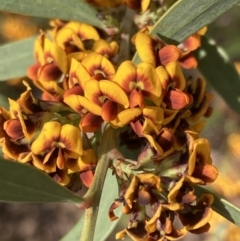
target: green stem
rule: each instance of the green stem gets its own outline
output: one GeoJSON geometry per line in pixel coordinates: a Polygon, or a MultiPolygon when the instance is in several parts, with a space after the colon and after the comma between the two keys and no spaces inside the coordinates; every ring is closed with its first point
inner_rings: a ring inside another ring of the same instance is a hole
{"type": "Polygon", "coordinates": [[[116,150],[116,141],[115,130],[108,126],[103,134],[99,151],[99,156],[100,158],[97,165],[94,176],[93,182],[91,186],[83,198],[84,202],[83,206],[87,207],[85,217],[83,229],[81,237],[81,241],[93,241],[94,237],[94,233],[96,224],[100,201],[106,175],[109,165],[109,163],[113,158],[122,157],[116,150]]]}

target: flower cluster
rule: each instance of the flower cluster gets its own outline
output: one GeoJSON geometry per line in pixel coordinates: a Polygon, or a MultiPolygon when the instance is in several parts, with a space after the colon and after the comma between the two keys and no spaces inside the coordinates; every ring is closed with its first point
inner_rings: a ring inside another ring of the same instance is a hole
{"type": "MultiPolygon", "coordinates": [[[[209,104],[213,96],[205,92],[205,81],[201,78],[194,79],[190,77],[186,78],[181,70],[196,67],[197,60],[191,55],[191,51],[199,47],[201,33],[197,33],[178,46],[167,45],[159,39],[151,35],[148,28],[141,30],[133,39],[141,62],[137,65],[128,59],[117,66],[116,59],[119,47],[116,41],[104,41],[96,29],[84,23],[53,21],[54,29],[50,32],[52,39],[48,38],[46,33],[42,32],[36,41],[34,50],[36,63],[28,68],[28,76],[43,93],[40,99],[36,99],[29,84],[24,82],[27,89],[17,101],[9,100],[10,110],[0,109],[0,142],[5,157],[14,160],[32,165],[48,174],[61,184],[71,189],[76,181],[89,187],[92,182],[98,157],[97,151],[101,138],[102,127],[107,124],[118,131],[119,147],[124,146],[129,152],[137,152],[136,159],[130,159],[124,154],[124,158],[113,158],[110,166],[116,176],[120,189],[119,196],[109,209],[109,215],[112,220],[117,219],[113,210],[123,204],[123,213],[130,215],[130,220],[127,228],[117,234],[117,238],[123,238],[126,233],[134,240],[175,240],[184,236],[187,232],[202,233],[209,229],[209,221],[213,199],[211,195],[204,195],[199,198],[194,193],[194,184],[204,185],[214,181],[218,173],[211,160],[209,141],[198,136],[205,124],[203,117],[210,117],[212,110],[209,104]],[[178,227],[173,223],[177,215],[183,227],[178,227]]],[[[150,1],[142,1],[145,5],[150,1]]],[[[135,1],[124,1],[130,3],[135,1]]]]}

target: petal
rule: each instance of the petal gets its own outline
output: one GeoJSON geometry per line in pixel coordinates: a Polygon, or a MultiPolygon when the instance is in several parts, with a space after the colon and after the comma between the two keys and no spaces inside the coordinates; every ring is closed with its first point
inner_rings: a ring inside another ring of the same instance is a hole
{"type": "Polygon", "coordinates": [[[47,63],[48,61],[48,59],[47,59],[49,55],[52,43],[52,41],[48,38],[47,38],[44,33],[44,37],[43,42],[44,40],[42,47],[43,45],[44,57],[44,63],[47,63]]]}
{"type": "Polygon", "coordinates": [[[113,79],[113,81],[118,83],[124,90],[128,95],[135,87],[136,83],[136,68],[132,61],[125,61],[121,63],[121,64],[118,68],[116,74],[113,79]]]}
{"type": "Polygon", "coordinates": [[[83,63],[82,64],[90,74],[92,76],[96,76],[94,75],[100,74],[104,77],[102,78],[105,79],[112,80],[115,74],[115,70],[113,65],[112,64],[108,59],[101,55],[96,53],[90,53],[84,58],[83,59],[81,63],[83,63]]]}
{"type": "Polygon", "coordinates": [[[56,161],[57,160],[53,159],[44,164],[43,163],[43,156],[37,155],[32,154],[34,155],[32,155],[33,159],[32,162],[35,167],[48,173],[51,173],[56,171],[56,161]]]}
{"type": "Polygon", "coordinates": [[[185,108],[191,104],[192,104],[193,99],[191,95],[187,93],[182,92],[181,90],[175,89],[176,90],[172,90],[168,91],[164,98],[164,102],[168,105],[167,106],[171,108],[171,109],[178,110],[185,108]]]}
{"type": "Polygon", "coordinates": [[[85,57],[89,54],[87,50],[86,52],[74,52],[67,55],[67,58],[70,63],[72,59],[74,59],[80,62],[85,57]]]}
{"type": "Polygon", "coordinates": [[[159,134],[156,139],[157,143],[160,145],[164,152],[168,151],[171,147],[172,148],[174,140],[174,136],[172,130],[167,128],[162,128],[159,134]]]}
{"type": "Polygon", "coordinates": [[[204,98],[202,102],[199,106],[199,107],[195,109],[194,108],[190,111],[192,111],[192,115],[190,117],[186,118],[187,121],[196,122],[207,112],[209,105],[209,104],[212,100],[214,97],[214,95],[209,93],[206,93],[204,98]]]}
{"type": "Polygon", "coordinates": [[[79,50],[85,51],[85,48],[83,43],[81,39],[77,34],[73,32],[71,35],[72,40],[75,45],[76,45],[79,50]]]}
{"type": "Polygon", "coordinates": [[[97,157],[94,150],[92,149],[88,149],[84,150],[84,151],[82,155],[78,160],[79,166],[81,171],[92,170],[96,167],[97,161],[97,157]]]}
{"type": "Polygon", "coordinates": [[[7,120],[11,118],[10,112],[5,109],[6,108],[0,107],[0,126],[2,126],[2,123],[7,120]]]}
{"type": "Polygon", "coordinates": [[[34,97],[32,93],[32,90],[28,83],[25,81],[23,81],[23,83],[27,88],[27,90],[23,93],[21,95],[19,99],[18,98],[18,102],[20,106],[24,111],[27,114],[33,114],[35,112],[40,112],[41,110],[42,109],[38,106],[38,102],[34,97]]]}
{"type": "Polygon", "coordinates": [[[187,230],[191,233],[196,234],[202,234],[209,231],[210,227],[211,227],[209,223],[206,223],[205,225],[197,229],[189,230],[187,230]]]}
{"type": "Polygon", "coordinates": [[[182,178],[174,184],[173,188],[172,188],[168,194],[168,202],[171,203],[175,202],[177,196],[179,191],[183,184],[183,183],[185,180],[184,176],[182,176],[182,178]]]}
{"type": "Polygon", "coordinates": [[[165,46],[159,50],[158,54],[160,59],[161,64],[165,66],[166,65],[171,62],[176,61],[180,58],[181,54],[181,52],[176,46],[172,45],[168,45],[166,46],[165,46]]]}
{"type": "Polygon", "coordinates": [[[22,127],[22,131],[24,134],[26,140],[29,142],[35,133],[35,126],[31,121],[24,119],[22,113],[19,103],[16,102],[16,101],[9,99],[10,106],[10,110],[11,114],[13,117],[13,119],[18,118],[20,122],[22,127]]]}
{"type": "Polygon", "coordinates": [[[45,123],[41,132],[34,142],[32,143],[31,148],[32,152],[37,155],[43,153],[41,152],[47,151],[51,149],[55,146],[56,146],[60,135],[61,129],[61,125],[60,123],[55,121],[53,121],[45,123]]]}
{"type": "Polygon", "coordinates": [[[4,138],[2,145],[2,152],[4,153],[4,157],[10,159],[14,160],[18,160],[21,153],[25,153],[30,151],[28,146],[24,145],[15,144],[15,143],[6,138],[4,138]]]}
{"type": "Polygon", "coordinates": [[[199,133],[201,133],[204,128],[206,125],[207,121],[205,120],[202,120],[198,121],[198,122],[191,125],[189,129],[189,130],[199,133]]]}
{"type": "Polygon", "coordinates": [[[67,72],[67,56],[64,50],[56,44],[57,43],[52,42],[50,50],[50,53],[53,58],[54,62],[58,67],[61,71],[62,73],[66,74],[67,72]]]}
{"type": "Polygon", "coordinates": [[[31,157],[33,156],[32,152],[24,152],[26,153],[23,152],[19,155],[18,160],[19,162],[24,163],[30,163],[28,162],[32,161],[33,158],[31,157]]]}
{"type": "Polygon", "coordinates": [[[147,185],[149,189],[150,188],[159,191],[161,191],[160,180],[160,178],[153,174],[147,173],[143,173],[145,174],[138,174],[135,176],[133,178],[125,194],[125,200],[129,207],[132,208],[132,204],[134,200],[135,202],[136,197],[138,194],[139,186],[142,185],[147,185]]]}
{"type": "Polygon", "coordinates": [[[145,12],[149,6],[150,2],[150,0],[142,0],[141,3],[141,13],[145,12]]]}
{"type": "Polygon", "coordinates": [[[156,231],[157,225],[157,221],[161,215],[162,209],[162,205],[161,206],[160,204],[158,208],[149,221],[146,221],[146,223],[145,228],[147,232],[151,233],[156,231]]]}
{"type": "Polygon", "coordinates": [[[81,87],[83,90],[84,86],[84,85],[91,77],[89,73],[87,71],[82,65],[82,64],[77,61],[76,59],[72,59],[71,62],[71,66],[69,74],[69,88],[73,87],[77,82],[81,87]]]}
{"type": "Polygon", "coordinates": [[[163,66],[159,66],[156,68],[156,72],[159,78],[161,84],[162,90],[163,88],[164,93],[168,91],[169,86],[171,82],[170,76],[167,71],[165,67],[163,66]]]}
{"type": "Polygon", "coordinates": [[[181,66],[182,67],[186,69],[198,68],[197,67],[198,63],[196,58],[190,53],[187,54],[182,56],[179,61],[181,66]]]}
{"type": "Polygon", "coordinates": [[[50,94],[53,93],[53,95],[58,94],[61,96],[65,95],[64,94],[64,90],[60,87],[56,81],[42,81],[44,82],[39,82],[41,86],[43,89],[44,90],[50,92],[50,94]]]}
{"type": "Polygon", "coordinates": [[[166,234],[165,237],[169,240],[178,240],[182,238],[186,235],[187,235],[188,231],[185,227],[181,229],[177,229],[173,224],[172,227],[172,232],[170,234],[166,234]]]}
{"type": "MultiPolygon", "coordinates": [[[[56,41],[57,45],[61,47],[63,49],[65,49],[66,44],[71,42],[72,40],[73,42],[73,38],[72,37],[74,33],[74,30],[70,29],[65,26],[65,27],[59,30],[56,36],[56,41]]],[[[79,44],[80,48],[81,46],[80,50],[85,50],[84,46],[79,44]]]]}
{"type": "Polygon", "coordinates": [[[82,118],[80,122],[80,127],[83,132],[95,132],[99,130],[100,129],[103,122],[103,120],[101,116],[98,116],[93,114],[89,112],[82,117],[82,118]]]}
{"type": "Polygon", "coordinates": [[[95,28],[87,24],[83,23],[81,23],[72,21],[68,23],[63,27],[65,28],[69,28],[73,30],[82,40],[92,39],[97,40],[99,39],[99,35],[95,28]]]}
{"type": "Polygon", "coordinates": [[[114,210],[121,206],[123,204],[120,202],[115,201],[114,204],[113,202],[109,209],[108,214],[110,220],[113,221],[119,218],[115,215],[114,210]]]}
{"type": "Polygon", "coordinates": [[[201,164],[196,166],[195,165],[194,172],[193,171],[192,176],[200,179],[203,180],[204,183],[211,183],[215,181],[218,175],[218,172],[217,168],[211,165],[207,164],[201,164]]]}
{"type": "Polygon", "coordinates": [[[160,128],[160,127],[162,124],[164,117],[164,113],[163,109],[159,107],[154,107],[148,106],[143,109],[143,115],[144,117],[149,119],[160,128]]]}
{"type": "Polygon", "coordinates": [[[64,100],[67,96],[71,95],[82,96],[84,95],[84,91],[83,90],[79,85],[80,84],[76,84],[76,85],[72,87],[73,88],[67,90],[66,92],[65,90],[64,96],[64,100]]]}
{"type": "Polygon", "coordinates": [[[104,121],[105,121],[109,122],[114,120],[115,119],[116,119],[118,112],[117,103],[113,102],[109,100],[107,100],[102,106],[102,115],[101,115],[104,121]]]}
{"type": "Polygon", "coordinates": [[[58,168],[61,170],[66,169],[65,165],[65,161],[66,159],[64,155],[63,156],[63,152],[62,148],[58,148],[58,154],[56,160],[57,169],[58,168]]]}
{"type": "Polygon", "coordinates": [[[58,66],[53,63],[48,63],[46,64],[45,64],[39,69],[38,74],[38,80],[41,81],[45,82],[48,81],[52,80],[56,80],[60,77],[62,73],[58,67],[58,66]]]}
{"type": "Polygon", "coordinates": [[[118,43],[114,41],[110,43],[109,43],[103,39],[96,40],[93,46],[93,51],[104,56],[105,57],[109,59],[113,57],[117,54],[119,47],[118,43]]]}
{"type": "Polygon", "coordinates": [[[167,64],[165,67],[171,78],[171,82],[175,84],[174,85],[173,87],[178,89],[183,90],[186,88],[186,81],[181,69],[180,64],[176,61],[177,62],[172,62],[167,64]]]}
{"type": "Polygon", "coordinates": [[[202,29],[198,30],[197,34],[201,35],[202,36],[206,34],[208,28],[207,27],[207,26],[203,27],[202,29]]]}
{"type": "Polygon", "coordinates": [[[199,107],[199,106],[202,102],[203,101],[205,96],[206,82],[203,78],[198,78],[194,81],[193,85],[194,84],[193,96],[194,98],[194,107],[199,107]]]}
{"type": "Polygon", "coordinates": [[[168,124],[175,118],[178,112],[178,110],[164,109],[164,119],[162,123],[163,125],[167,125],[168,124]]]}
{"type": "Polygon", "coordinates": [[[197,49],[201,45],[200,36],[196,34],[193,35],[189,37],[183,42],[184,50],[187,51],[193,51],[197,49]]]}
{"type": "Polygon", "coordinates": [[[76,95],[70,95],[64,98],[64,102],[72,108],[72,109],[81,114],[85,114],[86,110],[85,112],[84,109],[89,111],[96,115],[102,116],[101,115],[102,110],[101,107],[95,104],[86,98],[82,96],[76,95]]]}
{"type": "Polygon", "coordinates": [[[53,176],[52,174],[52,178],[61,185],[65,186],[69,184],[70,180],[70,178],[67,173],[66,170],[61,170],[57,169],[55,173],[54,174],[53,176]]]}
{"type": "Polygon", "coordinates": [[[84,86],[85,97],[95,104],[99,106],[102,106],[102,104],[104,101],[103,95],[101,91],[99,81],[91,79],[92,80],[87,81],[84,86]]]}
{"type": "Polygon", "coordinates": [[[150,119],[146,119],[144,122],[143,128],[142,130],[142,134],[148,141],[151,146],[156,150],[159,155],[164,156],[164,152],[160,145],[155,141],[155,139],[157,135],[159,130],[158,129],[153,123],[150,119]]]}
{"type": "Polygon", "coordinates": [[[196,162],[203,164],[211,164],[212,162],[212,160],[210,156],[210,145],[207,139],[200,138],[200,139],[195,140],[193,144],[193,151],[190,156],[189,159],[188,175],[192,175],[196,165],[196,162]]]}
{"type": "Polygon", "coordinates": [[[85,171],[80,173],[80,177],[84,185],[89,188],[91,185],[93,181],[93,173],[90,169],[89,171],[85,171]]]}
{"type": "Polygon", "coordinates": [[[140,32],[136,34],[135,42],[136,48],[139,55],[140,59],[144,62],[151,64],[155,67],[156,65],[156,53],[155,48],[157,44],[157,41],[152,37],[148,34],[147,34],[140,32]],[[144,45],[144,49],[143,47],[144,45]]]}
{"type": "Polygon", "coordinates": [[[137,120],[140,115],[142,114],[142,110],[139,108],[134,108],[132,109],[128,109],[123,111],[119,113],[117,117],[117,122],[118,120],[117,125],[120,127],[122,127],[128,124],[133,121],[137,120]]]}
{"type": "Polygon", "coordinates": [[[35,40],[34,47],[34,52],[35,58],[40,65],[41,65],[45,64],[44,55],[43,49],[44,45],[44,42],[45,36],[44,32],[40,32],[40,35],[36,41],[35,40]]]}
{"type": "Polygon", "coordinates": [[[140,137],[144,136],[142,134],[143,127],[142,122],[143,121],[140,121],[139,119],[135,121],[130,123],[130,125],[135,133],[140,137]]]}
{"type": "Polygon", "coordinates": [[[160,79],[159,79],[156,71],[152,65],[147,63],[140,63],[137,67],[137,76],[136,80],[137,84],[137,87],[142,90],[143,94],[144,95],[149,98],[154,100],[155,99],[160,97],[162,91],[160,79]]]}
{"type": "Polygon", "coordinates": [[[126,108],[130,107],[129,106],[129,101],[127,96],[123,89],[118,85],[115,83],[111,81],[106,80],[103,80],[99,81],[99,86],[101,91],[103,95],[107,96],[110,100],[123,106],[126,108]]]}
{"type": "Polygon", "coordinates": [[[25,136],[24,135],[24,134],[22,130],[22,126],[20,121],[16,119],[12,119],[5,121],[3,127],[6,132],[8,136],[15,140],[19,139],[25,136]]]}
{"type": "Polygon", "coordinates": [[[42,66],[38,63],[36,63],[34,64],[29,66],[27,70],[27,77],[33,80],[39,79],[38,78],[38,72],[41,67],[42,66]]]}
{"type": "Polygon", "coordinates": [[[138,107],[143,108],[144,106],[144,98],[142,92],[139,90],[133,89],[130,94],[129,99],[130,104],[130,108],[133,108],[138,107]]]}
{"type": "Polygon", "coordinates": [[[79,129],[79,128],[69,124],[66,124],[62,126],[61,133],[59,139],[59,143],[58,145],[62,148],[69,150],[75,153],[77,157],[83,153],[81,137],[81,132],[79,129]]]}
{"type": "Polygon", "coordinates": [[[208,140],[203,138],[198,138],[194,143],[194,152],[196,153],[196,157],[197,157],[199,163],[205,164],[212,164],[212,160],[210,156],[211,148],[210,149],[210,144],[208,140]]]}
{"type": "MultiPolygon", "coordinates": [[[[202,210],[196,210],[196,214],[194,214],[190,213],[188,219],[189,217],[188,225],[186,226],[187,230],[192,230],[200,228],[207,224],[210,219],[212,215],[212,210],[209,206],[212,204],[205,204],[202,210]]],[[[200,201],[205,197],[201,197],[200,201]]],[[[207,195],[209,194],[204,194],[207,195]]],[[[187,214],[186,215],[187,217],[187,214]]]]}

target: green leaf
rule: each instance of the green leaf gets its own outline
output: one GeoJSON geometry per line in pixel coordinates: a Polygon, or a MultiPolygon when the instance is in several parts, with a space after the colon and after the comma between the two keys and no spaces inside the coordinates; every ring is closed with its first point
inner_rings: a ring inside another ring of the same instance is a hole
{"type": "Polygon", "coordinates": [[[0,201],[3,202],[62,202],[66,203],[69,202],[74,203],[78,203],[83,200],[58,184],[46,174],[29,165],[7,160],[2,159],[1,157],[0,162],[0,201]]]}
{"type": "Polygon", "coordinates": [[[224,199],[220,197],[216,194],[205,188],[200,186],[195,186],[195,193],[199,196],[200,196],[205,193],[210,194],[212,194],[214,197],[214,201],[212,205],[211,206],[213,210],[231,222],[237,225],[238,226],[240,226],[240,209],[237,207],[233,205],[224,199]]]}
{"type": "Polygon", "coordinates": [[[20,77],[26,76],[27,68],[32,64],[35,62],[33,52],[34,47],[34,42],[36,39],[36,37],[32,37],[23,40],[7,44],[4,45],[0,47],[0,56],[5,56],[1,58],[0,59],[0,81],[4,81],[11,78],[20,77]]]}
{"type": "MultiPolygon", "coordinates": [[[[106,179],[104,185],[103,192],[101,200],[100,205],[96,227],[94,239],[96,241],[105,241],[109,235],[113,230],[117,224],[119,219],[115,221],[111,222],[109,219],[108,215],[108,211],[110,206],[118,195],[118,189],[117,182],[115,176],[112,176],[112,174],[110,170],[109,170],[107,174],[106,179]]],[[[84,219],[85,218],[81,218],[78,222],[67,235],[66,235],[59,241],[79,241],[81,235],[84,219]]],[[[120,217],[121,209],[122,208],[118,208],[115,213],[120,217]]]]}
{"type": "MultiPolygon", "coordinates": [[[[240,0],[200,0],[178,0],[156,23],[153,27],[150,32],[151,34],[159,36],[163,41],[169,44],[177,44],[181,42],[191,35],[195,33],[203,27],[209,24],[226,11],[231,8],[235,5],[240,3],[240,0]]],[[[139,56],[136,53],[133,59],[135,64],[140,62],[139,56]]]]}
{"type": "Polygon", "coordinates": [[[210,83],[213,87],[224,99],[232,109],[240,114],[240,77],[237,71],[228,57],[224,50],[216,45],[215,45],[214,41],[203,37],[201,47],[195,53],[196,58],[197,56],[198,62],[198,68],[203,75],[206,79],[208,83],[210,83]]]}
{"type": "Polygon", "coordinates": [[[14,0],[1,0],[0,9],[2,11],[10,12],[20,14],[31,16],[47,18],[52,19],[56,18],[68,21],[73,20],[87,23],[96,27],[103,28],[103,24],[97,17],[97,11],[92,7],[88,4],[83,1],[79,0],[40,0],[36,1],[28,0],[22,0],[18,1],[14,0]]]}

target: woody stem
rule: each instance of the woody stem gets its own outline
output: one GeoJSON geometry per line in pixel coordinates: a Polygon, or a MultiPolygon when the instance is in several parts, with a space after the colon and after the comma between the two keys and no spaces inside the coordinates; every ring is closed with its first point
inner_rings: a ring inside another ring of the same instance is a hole
{"type": "Polygon", "coordinates": [[[99,151],[99,160],[95,172],[93,182],[92,184],[83,198],[84,202],[83,206],[87,207],[85,214],[85,218],[81,237],[80,241],[93,241],[99,206],[103,188],[106,175],[109,166],[110,160],[121,156],[116,149],[116,141],[115,130],[108,126],[103,134],[99,151]]]}

